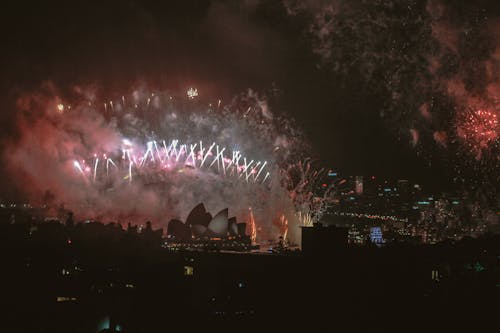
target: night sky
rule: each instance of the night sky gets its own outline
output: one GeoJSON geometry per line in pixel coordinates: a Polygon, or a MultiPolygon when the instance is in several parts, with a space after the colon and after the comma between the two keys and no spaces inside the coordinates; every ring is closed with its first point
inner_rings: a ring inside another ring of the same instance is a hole
{"type": "Polygon", "coordinates": [[[203,96],[227,99],[249,88],[265,93],[274,111],[294,118],[312,143],[311,155],[328,167],[333,167],[348,175],[359,174],[410,178],[434,188],[449,184],[453,176],[450,165],[461,148],[452,140],[454,113],[462,98],[475,98],[485,100],[498,110],[498,102],[491,97],[491,88],[496,95],[498,75],[486,79],[485,71],[499,72],[500,59],[498,29],[500,11],[496,1],[477,1],[459,6],[449,1],[372,1],[365,3],[346,1],[207,1],[199,0],[169,1],[136,1],[65,2],[18,2],[3,7],[0,22],[2,34],[1,69],[1,121],[2,139],[15,136],[13,125],[16,95],[39,87],[42,81],[50,81],[62,89],[77,84],[94,84],[110,94],[129,93],[139,82],[155,89],[176,89],[181,91],[195,85],[203,96]],[[465,88],[460,97],[449,94],[450,81],[460,81],[465,88]],[[433,117],[431,123],[421,119],[423,105],[427,105],[433,117]],[[435,133],[445,133],[450,142],[440,146],[435,133]],[[411,129],[418,130],[420,140],[412,143],[411,129]]]}

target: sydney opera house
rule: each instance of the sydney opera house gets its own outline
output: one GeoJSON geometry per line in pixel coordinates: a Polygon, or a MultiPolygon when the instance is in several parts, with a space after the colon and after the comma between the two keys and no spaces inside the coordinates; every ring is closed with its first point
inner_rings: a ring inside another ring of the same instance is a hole
{"type": "Polygon", "coordinates": [[[236,217],[228,218],[228,209],[223,209],[214,216],[207,212],[203,204],[201,203],[192,209],[185,222],[174,219],[169,222],[167,230],[167,240],[166,244],[170,247],[193,248],[207,248],[207,246],[211,246],[217,249],[244,249],[248,250],[252,248],[250,237],[246,235],[246,223],[236,223],[236,217]]]}

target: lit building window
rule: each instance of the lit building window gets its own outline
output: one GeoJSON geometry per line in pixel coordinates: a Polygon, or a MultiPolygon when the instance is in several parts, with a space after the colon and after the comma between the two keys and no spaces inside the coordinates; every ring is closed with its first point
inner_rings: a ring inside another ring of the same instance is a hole
{"type": "Polygon", "coordinates": [[[78,299],[75,297],[60,296],[56,298],[56,301],[59,302],[68,302],[75,301],[78,299]]]}
{"type": "Polygon", "coordinates": [[[193,266],[184,266],[184,275],[187,276],[192,276],[194,272],[193,266]]]}

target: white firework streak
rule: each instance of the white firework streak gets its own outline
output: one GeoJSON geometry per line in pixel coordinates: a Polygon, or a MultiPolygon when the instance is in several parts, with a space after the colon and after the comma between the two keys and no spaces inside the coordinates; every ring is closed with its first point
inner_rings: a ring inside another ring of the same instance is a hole
{"type": "Polygon", "coordinates": [[[151,156],[151,161],[154,162],[154,156],[152,151],[153,143],[154,142],[150,141],[147,144],[147,149],[145,153],[141,159],[140,167],[141,165],[142,167],[147,160],[148,156],[151,156]]]}
{"type": "Polygon", "coordinates": [[[169,159],[169,148],[167,148],[165,140],[162,140],[164,151],[166,159],[169,159]]]}
{"type": "Polygon", "coordinates": [[[96,180],[97,170],[99,159],[96,157],[95,161],[94,170],[93,179],[95,183],[96,180]]]}
{"type": "Polygon", "coordinates": [[[156,141],[153,141],[154,146],[157,154],[157,156],[160,161],[160,162],[164,162],[163,161],[161,157],[161,154],[156,141]]]}
{"type": "MultiPolygon", "coordinates": [[[[246,157],[242,155],[240,151],[233,151],[229,153],[226,147],[222,147],[212,143],[208,149],[203,144],[203,140],[193,144],[180,144],[179,140],[175,139],[168,144],[165,140],[157,141],[153,140],[146,143],[146,148],[144,153],[134,154],[132,145],[128,140],[125,147],[121,148],[121,158],[124,162],[128,162],[125,178],[132,182],[133,170],[156,170],[174,165],[178,167],[188,166],[198,169],[215,169],[224,176],[234,177],[247,181],[245,182],[264,183],[270,178],[270,172],[267,172],[261,181],[261,176],[265,170],[268,162],[256,161],[252,159],[249,163],[246,157]]],[[[110,166],[114,167],[118,171],[122,169],[121,165],[116,163],[104,153],[103,157],[106,163],[99,163],[99,158],[96,153],[94,160],[94,166],[92,176],[93,181],[96,182],[102,177],[98,177],[100,172],[105,169],[106,177],[111,177],[110,166]]],[[[85,173],[79,162],[76,159],[73,164],[80,174],[85,175],[85,173]]],[[[138,152],[142,149],[134,149],[138,152]]]]}
{"type": "Polygon", "coordinates": [[[244,159],[244,164],[243,169],[239,176],[240,179],[244,173],[246,176],[246,180],[248,180],[248,171],[249,167],[253,164],[254,160],[251,160],[250,163],[247,164],[247,161],[245,156],[244,159]]]}
{"type": "Polygon", "coordinates": [[[271,173],[267,172],[262,182],[262,184],[267,180],[270,175],[270,174],[271,173]]]}
{"type": "Polygon", "coordinates": [[[182,156],[183,151],[186,151],[186,145],[184,144],[180,146],[179,150],[176,154],[176,160],[174,161],[178,162],[180,158],[181,154],[182,156]]]}
{"type": "Polygon", "coordinates": [[[173,140],[170,145],[169,153],[171,153],[170,156],[177,155],[177,149],[176,149],[178,142],[178,140],[173,140]]]}
{"type": "Polygon", "coordinates": [[[84,175],[83,169],[82,169],[80,164],[79,162],[75,160],[73,163],[74,167],[83,175],[84,175]]]}
{"type": "MultiPolygon", "coordinates": [[[[219,152],[219,147],[217,144],[216,148],[216,152],[217,150],[216,156],[212,162],[209,166],[209,168],[212,167],[217,161],[217,168],[219,172],[220,170],[221,158],[226,148],[224,148],[220,151],[219,152]]],[[[225,173],[224,163],[222,158],[222,167],[224,171],[224,175],[225,173]]]]}
{"type": "Polygon", "coordinates": [[[185,164],[188,164],[189,159],[191,158],[193,163],[193,166],[196,167],[195,152],[195,151],[197,144],[190,144],[190,152],[187,157],[185,161],[185,164]]]}
{"type": "Polygon", "coordinates": [[[204,164],[207,158],[211,153],[212,150],[215,145],[215,143],[212,143],[212,144],[204,156],[201,163],[200,167],[202,167],[204,164]]]}
{"type": "Polygon", "coordinates": [[[111,158],[107,158],[106,156],[105,160],[106,158],[106,175],[109,176],[109,166],[110,164],[116,168],[118,167],[116,165],[111,158]]]}
{"type": "Polygon", "coordinates": [[[267,164],[267,161],[265,161],[262,165],[254,180],[255,181],[257,182],[258,180],[258,178],[264,168],[267,164]]]}

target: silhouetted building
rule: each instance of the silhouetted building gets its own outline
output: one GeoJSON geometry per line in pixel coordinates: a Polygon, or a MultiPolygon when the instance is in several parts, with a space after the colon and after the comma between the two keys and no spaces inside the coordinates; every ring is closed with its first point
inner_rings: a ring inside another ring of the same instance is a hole
{"type": "Polygon", "coordinates": [[[66,222],[66,226],[70,228],[74,227],[74,221],[73,214],[72,212],[68,212],[68,214],[66,222]]]}
{"type": "Polygon", "coordinates": [[[237,232],[237,228],[231,225],[236,225],[236,218],[228,219],[228,208],[222,210],[213,217],[208,213],[206,211],[202,203],[196,206],[195,206],[188,216],[185,224],[178,220],[170,220],[167,231],[167,235],[178,240],[187,241],[192,238],[209,237],[227,237],[230,231],[230,226],[232,230],[237,232]]]}
{"type": "Polygon", "coordinates": [[[167,237],[172,238],[173,238],[177,241],[185,242],[190,240],[191,238],[191,231],[189,227],[182,222],[178,220],[173,219],[168,223],[167,232],[167,237]]]}
{"type": "Polygon", "coordinates": [[[341,250],[346,248],[348,243],[348,228],[333,226],[324,226],[320,223],[316,223],[311,227],[302,227],[302,237],[301,246],[304,254],[312,254],[329,253],[341,250]]]}
{"type": "Polygon", "coordinates": [[[199,225],[203,226],[206,228],[212,219],[212,217],[210,213],[206,212],[206,210],[203,204],[204,203],[200,203],[192,209],[192,210],[189,214],[186,220],[186,225],[192,227],[190,226],[199,225]]]}

